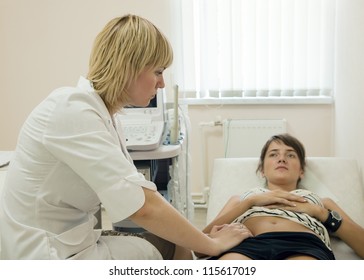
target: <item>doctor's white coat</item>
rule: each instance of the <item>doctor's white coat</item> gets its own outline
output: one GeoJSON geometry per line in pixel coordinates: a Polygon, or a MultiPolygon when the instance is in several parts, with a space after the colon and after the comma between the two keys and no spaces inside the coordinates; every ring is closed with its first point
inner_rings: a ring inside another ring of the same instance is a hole
{"type": "Polygon", "coordinates": [[[21,129],[14,157],[10,164],[0,204],[0,228],[2,240],[2,259],[139,259],[161,259],[160,253],[153,246],[143,239],[135,237],[100,237],[100,230],[95,230],[94,226],[97,222],[94,215],[100,208],[100,202],[104,206],[112,222],[121,221],[137,211],[144,203],[143,187],[156,190],[155,184],[147,180],[138,172],[125,148],[120,132],[99,95],[95,93],[88,80],[81,77],[77,87],[66,87],[55,90],[40,104],[32,112],[21,129]]]}

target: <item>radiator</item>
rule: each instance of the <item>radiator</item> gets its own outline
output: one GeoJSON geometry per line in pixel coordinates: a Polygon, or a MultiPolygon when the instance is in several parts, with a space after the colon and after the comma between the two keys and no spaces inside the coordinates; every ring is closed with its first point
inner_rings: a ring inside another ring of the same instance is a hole
{"type": "Polygon", "coordinates": [[[254,119],[256,120],[238,119],[223,120],[223,130],[224,152],[226,158],[247,157],[259,157],[262,147],[270,137],[276,134],[285,133],[286,131],[286,120],[282,119],[276,120],[262,120],[254,119]]]}

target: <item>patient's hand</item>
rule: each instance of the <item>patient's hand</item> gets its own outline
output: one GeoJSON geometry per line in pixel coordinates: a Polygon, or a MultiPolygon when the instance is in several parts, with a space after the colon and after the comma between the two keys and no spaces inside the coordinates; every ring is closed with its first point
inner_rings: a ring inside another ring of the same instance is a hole
{"type": "Polygon", "coordinates": [[[251,206],[263,206],[273,208],[277,208],[281,206],[289,206],[294,207],[299,203],[306,203],[307,201],[306,199],[302,197],[285,191],[277,190],[273,190],[271,191],[259,194],[252,195],[247,198],[246,199],[246,200],[250,200],[251,206]]]}
{"type": "Polygon", "coordinates": [[[328,210],[325,208],[315,204],[311,203],[306,203],[296,202],[296,206],[284,206],[276,207],[282,209],[301,213],[305,213],[312,217],[316,218],[317,219],[322,222],[326,220],[328,216],[328,210]]]}

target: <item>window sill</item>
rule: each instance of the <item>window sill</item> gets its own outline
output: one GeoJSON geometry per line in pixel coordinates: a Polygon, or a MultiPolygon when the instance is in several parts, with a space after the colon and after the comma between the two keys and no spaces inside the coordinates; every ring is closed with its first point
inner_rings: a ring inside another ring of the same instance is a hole
{"type": "Polygon", "coordinates": [[[329,96],[320,96],[304,97],[297,96],[293,97],[255,97],[233,98],[180,98],[179,101],[180,104],[193,105],[324,105],[329,105],[334,103],[333,97],[329,96]]]}

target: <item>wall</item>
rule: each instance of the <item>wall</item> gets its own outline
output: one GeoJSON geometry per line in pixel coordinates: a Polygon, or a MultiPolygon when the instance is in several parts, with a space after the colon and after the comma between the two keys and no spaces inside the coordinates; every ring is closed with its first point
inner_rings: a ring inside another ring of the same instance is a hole
{"type": "MultiPolygon", "coordinates": [[[[1,133],[0,144],[0,150],[10,150],[14,149],[18,132],[25,119],[32,109],[54,89],[61,86],[72,86],[76,84],[79,76],[87,73],[89,55],[94,38],[108,21],[115,17],[130,13],[134,13],[150,19],[156,25],[169,37],[170,7],[170,0],[153,0],[149,1],[135,0],[74,0],[0,0],[0,36],[1,40],[0,49],[0,129],[1,133]]],[[[169,74],[166,70],[165,80],[169,80],[169,74]]]]}
{"type": "Polygon", "coordinates": [[[360,0],[337,0],[337,35],[336,52],[337,56],[335,97],[336,101],[334,122],[335,124],[335,154],[339,156],[350,157],[356,158],[359,161],[361,168],[364,168],[364,120],[363,116],[364,108],[364,81],[363,77],[364,69],[364,38],[363,34],[364,20],[364,1],[360,0]]]}

